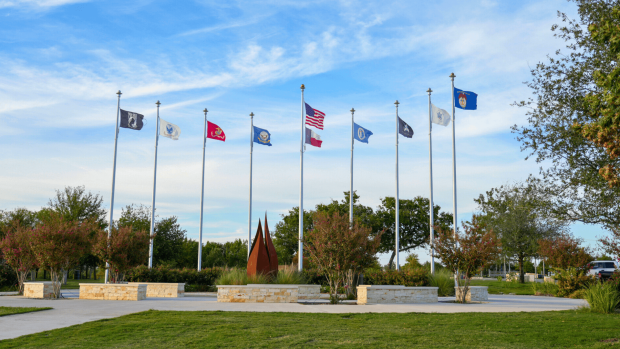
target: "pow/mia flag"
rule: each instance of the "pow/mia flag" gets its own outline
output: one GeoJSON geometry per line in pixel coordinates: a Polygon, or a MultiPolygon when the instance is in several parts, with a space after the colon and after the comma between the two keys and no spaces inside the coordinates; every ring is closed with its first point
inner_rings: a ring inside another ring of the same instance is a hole
{"type": "Polygon", "coordinates": [[[120,123],[120,127],[133,129],[136,130],[141,130],[143,126],[143,120],[144,116],[140,114],[120,109],[120,116],[121,120],[120,123]]]}
{"type": "Polygon", "coordinates": [[[398,116],[399,126],[399,133],[408,138],[412,138],[412,137],[414,133],[411,127],[404,121],[399,117],[398,116]]]}

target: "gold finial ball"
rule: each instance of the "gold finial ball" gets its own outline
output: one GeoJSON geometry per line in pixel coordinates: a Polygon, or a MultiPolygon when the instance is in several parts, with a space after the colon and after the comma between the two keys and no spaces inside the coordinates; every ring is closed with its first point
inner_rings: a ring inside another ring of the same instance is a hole
{"type": "Polygon", "coordinates": [[[448,77],[453,78],[457,76],[452,72],[450,76],[448,77]]]}
{"type": "Polygon", "coordinates": [[[355,109],[353,108],[350,110],[353,114],[355,111],[355,109]]]}
{"type": "Polygon", "coordinates": [[[159,100],[155,103],[159,108],[160,103],[161,104],[159,100]]]}
{"type": "Polygon", "coordinates": [[[301,86],[301,90],[304,90],[305,89],[305,85],[303,83],[301,86]]]}
{"type": "Polygon", "coordinates": [[[122,95],[121,91],[119,89],[118,92],[116,94],[120,96],[121,95],[122,95]]]}
{"type": "Polygon", "coordinates": [[[398,106],[400,104],[397,99],[396,102],[394,104],[398,106]]]}
{"type": "Polygon", "coordinates": [[[203,111],[205,113],[209,112],[208,111],[206,107],[203,111]]]}
{"type": "Polygon", "coordinates": [[[426,92],[430,94],[432,92],[433,92],[431,88],[429,86],[429,88],[426,92]]]}
{"type": "Polygon", "coordinates": [[[254,116],[253,112],[251,112],[250,115],[252,118],[254,116]]]}

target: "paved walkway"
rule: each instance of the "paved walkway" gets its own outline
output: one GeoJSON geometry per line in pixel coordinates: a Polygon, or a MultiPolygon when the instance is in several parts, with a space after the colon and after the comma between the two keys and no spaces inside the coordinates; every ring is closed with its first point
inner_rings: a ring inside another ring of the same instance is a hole
{"type": "Polygon", "coordinates": [[[308,304],[240,303],[217,303],[215,297],[151,298],[141,301],[113,301],[77,300],[78,290],[63,290],[64,299],[52,300],[29,299],[21,296],[0,296],[0,306],[19,307],[52,307],[52,310],[0,317],[0,339],[14,338],[25,335],[80,324],[91,321],[115,317],[148,310],[199,311],[233,311],[278,312],[329,313],[405,313],[411,312],[434,313],[481,312],[527,312],[576,309],[587,304],[584,300],[548,297],[493,295],[489,295],[489,302],[480,304],[462,304],[452,303],[455,297],[439,297],[440,303],[426,304],[349,305],[330,305],[322,301],[313,301],[308,304]]]}

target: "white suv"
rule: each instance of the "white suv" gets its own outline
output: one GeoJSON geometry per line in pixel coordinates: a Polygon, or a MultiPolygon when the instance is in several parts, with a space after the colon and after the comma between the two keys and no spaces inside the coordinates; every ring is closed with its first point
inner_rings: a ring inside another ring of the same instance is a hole
{"type": "Polygon", "coordinates": [[[619,263],[616,261],[594,261],[590,262],[591,268],[588,272],[588,275],[591,275],[601,279],[606,279],[610,277],[619,266],[619,263]]]}

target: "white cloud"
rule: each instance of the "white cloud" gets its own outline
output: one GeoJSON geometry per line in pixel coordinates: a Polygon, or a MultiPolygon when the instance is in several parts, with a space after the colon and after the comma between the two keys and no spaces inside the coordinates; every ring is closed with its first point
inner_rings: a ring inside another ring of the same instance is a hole
{"type": "Polygon", "coordinates": [[[66,5],[78,3],[83,3],[91,0],[0,0],[0,8],[18,7],[33,8],[44,9],[56,7],[66,5]]]}

